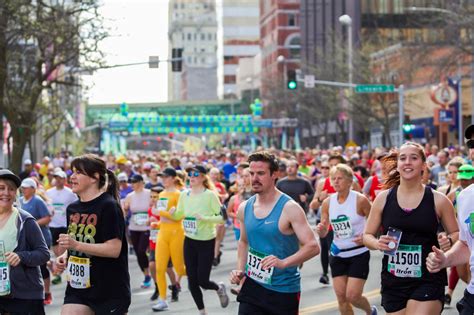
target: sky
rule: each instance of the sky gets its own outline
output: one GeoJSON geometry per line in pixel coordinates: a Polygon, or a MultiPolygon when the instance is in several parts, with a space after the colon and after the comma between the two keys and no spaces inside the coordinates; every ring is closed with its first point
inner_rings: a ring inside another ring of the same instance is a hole
{"type": "MultiPolygon", "coordinates": [[[[168,0],[103,0],[101,11],[105,21],[105,26],[109,31],[110,37],[103,41],[100,47],[105,54],[105,60],[108,65],[114,65],[143,62],[148,62],[149,56],[159,56],[160,60],[168,59],[168,41],[167,37],[168,25],[168,0]]],[[[98,70],[92,75],[82,77],[88,88],[87,95],[89,104],[119,104],[123,102],[131,103],[142,102],[165,102],[167,98],[167,63],[160,63],[159,69],[150,69],[147,64],[109,69],[98,70]]]]}

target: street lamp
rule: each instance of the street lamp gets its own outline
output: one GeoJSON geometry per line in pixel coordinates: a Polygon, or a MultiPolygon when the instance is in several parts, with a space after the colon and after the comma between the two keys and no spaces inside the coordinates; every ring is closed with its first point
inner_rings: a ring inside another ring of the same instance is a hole
{"type": "Polygon", "coordinates": [[[286,84],[286,80],[287,70],[286,60],[285,56],[281,55],[280,54],[277,58],[277,62],[281,64],[283,64],[283,86],[284,88],[286,84]]]}
{"type": "MultiPolygon", "coordinates": [[[[346,14],[339,17],[339,21],[342,25],[347,26],[347,42],[348,56],[347,60],[348,70],[348,83],[352,85],[353,79],[353,48],[352,39],[353,35],[352,28],[352,18],[346,14]]],[[[354,140],[354,135],[353,124],[352,113],[349,116],[349,127],[348,125],[349,140],[354,140]]],[[[349,89],[349,97],[352,93],[352,89],[349,89]]]]}

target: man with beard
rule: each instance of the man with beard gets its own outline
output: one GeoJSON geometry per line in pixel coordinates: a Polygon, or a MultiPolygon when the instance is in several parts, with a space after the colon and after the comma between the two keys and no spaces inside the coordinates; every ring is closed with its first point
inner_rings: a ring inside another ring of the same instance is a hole
{"type": "Polygon", "coordinates": [[[314,191],[309,182],[305,179],[298,175],[298,162],[295,160],[290,160],[287,164],[287,176],[277,182],[277,189],[288,195],[301,206],[306,214],[308,210],[307,204],[308,198],[313,195],[314,191]]]}
{"type": "Polygon", "coordinates": [[[293,314],[298,312],[300,296],[300,285],[301,279],[298,267],[302,263],[319,254],[319,247],[302,208],[287,195],[279,191],[275,186],[275,181],[278,169],[278,162],[274,155],[266,152],[255,152],[249,158],[252,189],[256,194],[240,205],[237,216],[241,224],[241,233],[238,248],[238,256],[237,269],[232,271],[230,277],[231,283],[238,284],[246,277],[237,299],[240,303],[239,314],[293,314]]]}

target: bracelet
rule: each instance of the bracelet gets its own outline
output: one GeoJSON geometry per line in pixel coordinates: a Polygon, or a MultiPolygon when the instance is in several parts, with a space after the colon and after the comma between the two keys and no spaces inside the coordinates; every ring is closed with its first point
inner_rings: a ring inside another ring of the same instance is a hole
{"type": "Polygon", "coordinates": [[[323,202],[318,196],[317,201],[321,204],[323,202]]]}
{"type": "Polygon", "coordinates": [[[453,241],[451,237],[451,235],[448,235],[447,237],[450,243],[450,247],[454,246],[453,245],[453,241]]]}

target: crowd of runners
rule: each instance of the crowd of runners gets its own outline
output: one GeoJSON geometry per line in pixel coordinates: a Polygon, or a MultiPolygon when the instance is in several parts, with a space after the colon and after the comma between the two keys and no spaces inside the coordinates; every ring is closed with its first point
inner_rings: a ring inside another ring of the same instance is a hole
{"type": "Polygon", "coordinates": [[[370,250],[383,251],[381,279],[381,304],[387,314],[440,314],[445,304],[449,305],[459,278],[467,285],[463,299],[456,304],[460,314],[474,314],[474,284],[471,280],[471,269],[474,264],[474,213],[470,207],[474,197],[474,125],[465,129],[466,148],[439,148],[435,145],[407,142],[398,148],[365,150],[358,147],[335,147],[325,150],[308,149],[296,152],[268,149],[248,153],[238,149],[226,149],[196,153],[174,152],[131,152],[121,156],[87,154],[75,157],[60,153],[37,164],[25,159],[20,174],[0,169],[0,314],[44,314],[52,300],[51,286],[68,281],[61,314],[127,314],[131,301],[130,277],[128,271],[128,255],[135,255],[143,277],[141,289],[154,288],[149,306],[155,311],[173,310],[173,303],[178,302],[182,286],[187,284],[199,314],[207,314],[202,290],[214,290],[223,309],[229,305],[228,291],[235,295],[239,305],[239,314],[297,314],[299,306],[301,287],[300,269],[304,262],[318,255],[322,266],[319,282],[333,287],[341,314],[353,314],[353,308],[361,309],[367,314],[377,314],[378,310],[362,295],[369,272],[370,250]],[[221,263],[223,239],[230,228],[238,248],[235,269],[231,271],[227,283],[212,281],[211,271],[221,263]]]}

